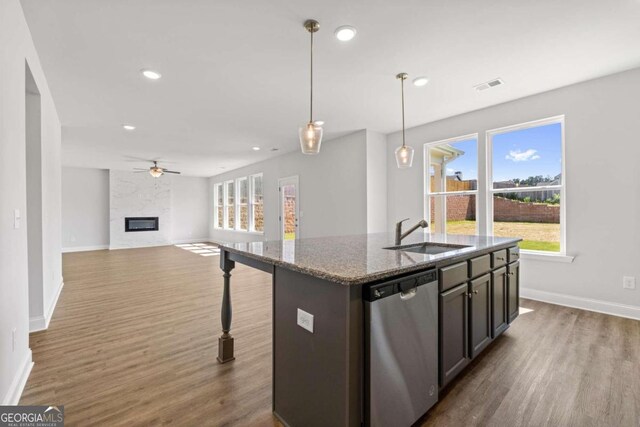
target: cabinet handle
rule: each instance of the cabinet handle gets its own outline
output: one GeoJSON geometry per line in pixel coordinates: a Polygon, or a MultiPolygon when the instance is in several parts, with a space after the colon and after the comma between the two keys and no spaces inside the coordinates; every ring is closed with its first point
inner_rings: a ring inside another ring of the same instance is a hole
{"type": "Polygon", "coordinates": [[[511,276],[515,275],[515,272],[509,272],[508,274],[511,276]]]}
{"type": "Polygon", "coordinates": [[[496,259],[500,261],[504,261],[506,259],[503,257],[496,257],[496,259]]]}
{"type": "Polygon", "coordinates": [[[474,290],[473,293],[474,294],[478,294],[479,291],[478,290],[474,290]]]}

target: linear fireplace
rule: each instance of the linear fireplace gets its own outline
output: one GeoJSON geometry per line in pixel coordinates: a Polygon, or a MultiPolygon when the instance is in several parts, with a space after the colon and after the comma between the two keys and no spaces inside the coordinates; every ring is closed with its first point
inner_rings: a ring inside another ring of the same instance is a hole
{"type": "Polygon", "coordinates": [[[125,217],[125,232],[153,231],[159,230],[159,217],[125,217]]]}

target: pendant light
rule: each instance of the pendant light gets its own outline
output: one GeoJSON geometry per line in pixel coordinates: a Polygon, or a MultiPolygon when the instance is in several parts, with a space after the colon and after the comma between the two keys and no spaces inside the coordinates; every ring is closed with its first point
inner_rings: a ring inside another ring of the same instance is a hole
{"type": "Polygon", "coordinates": [[[407,79],[408,75],[407,73],[400,73],[395,77],[401,81],[401,88],[402,110],[402,146],[398,147],[395,151],[396,160],[398,168],[411,168],[414,154],[414,149],[411,147],[406,145],[405,136],[405,117],[404,94],[404,81],[407,79]]]}
{"type": "Polygon", "coordinates": [[[322,127],[313,120],[313,34],[319,30],[319,24],[317,21],[309,19],[304,23],[304,27],[310,34],[310,60],[310,119],[308,123],[299,129],[299,136],[302,153],[312,155],[319,154],[323,132],[322,127]]]}

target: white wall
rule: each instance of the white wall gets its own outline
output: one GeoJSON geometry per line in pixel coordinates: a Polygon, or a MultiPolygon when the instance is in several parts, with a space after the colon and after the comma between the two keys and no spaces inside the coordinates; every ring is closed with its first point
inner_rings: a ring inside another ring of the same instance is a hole
{"type": "MultiPolygon", "coordinates": [[[[400,170],[394,164],[393,150],[401,143],[399,132],[388,136],[388,225],[404,217],[419,218],[423,216],[422,195],[423,143],[479,132],[479,156],[484,157],[484,132],[490,129],[565,114],[567,213],[567,253],[575,256],[575,261],[569,264],[527,259],[522,261],[522,279],[523,295],[630,316],[640,316],[640,285],[636,291],[623,290],[622,275],[630,275],[640,279],[640,170],[640,142],[637,129],[640,106],[640,68],[630,71],[586,82],[413,128],[407,131],[407,142],[416,149],[413,168],[400,170]]],[[[485,206],[478,204],[481,212],[485,206]]]]}
{"type": "MultiPolygon", "coordinates": [[[[323,141],[320,154],[313,156],[305,155],[298,151],[282,155],[272,159],[251,165],[211,178],[210,194],[214,193],[212,184],[257,173],[263,173],[263,181],[265,220],[265,235],[236,231],[231,231],[215,229],[211,220],[210,236],[213,241],[240,241],[273,240],[279,239],[279,208],[278,179],[295,175],[299,176],[299,206],[300,210],[299,227],[301,237],[359,234],[367,232],[366,131],[362,130],[331,141],[323,141]]],[[[210,217],[213,218],[213,204],[210,203],[210,217]]]]}
{"type": "Polygon", "coordinates": [[[0,398],[2,403],[16,403],[32,365],[28,340],[29,324],[28,273],[26,212],[25,81],[25,61],[28,63],[41,96],[42,169],[43,251],[43,307],[46,315],[52,308],[61,285],[60,220],[60,125],[53,101],[18,0],[3,0],[0,5],[0,83],[0,398]],[[19,209],[23,215],[20,228],[14,229],[14,209],[19,209]],[[12,345],[12,333],[15,329],[15,349],[12,345]]]}
{"type": "Polygon", "coordinates": [[[172,227],[172,242],[175,243],[207,240],[209,235],[209,220],[211,197],[209,190],[209,179],[198,177],[172,176],[172,183],[171,200],[173,222],[172,227]]]}
{"type": "Polygon", "coordinates": [[[367,130],[366,151],[366,181],[367,203],[367,232],[372,233],[388,231],[387,216],[387,153],[386,149],[387,143],[385,135],[367,130]]]}
{"type": "Polygon", "coordinates": [[[110,226],[110,205],[112,194],[110,184],[110,171],[93,168],[79,168],[63,167],[62,172],[62,221],[63,251],[67,252],[126,247],[138,247],[178,243],[188,241],[203,241],[208,239],[210,199],[208,178],[165,175],[156,179],[145,173],[135,174],[129,171],[111,171],[118,184],[113,186],[118,196],[113,201],[115,210],[122,211],[113,223],[113,231],[110,226]],[[124,216],[161,216],[160,232],[124,233],[124,216]],[[112,232],[118,235],[114,245],[110,245],[110,236],[112,232]],[[163,214],[155,215],[158,209],[163,210],[163,214]],[[120,236],[129,239],[122,242],[120,236]]]}
{"type": "Polygon", "coordinates": [[[62,243],[63,251],[70,251],[104,249],[109,248],[109,171],[104,169],[63,167],[62,172],[62,243]]]}

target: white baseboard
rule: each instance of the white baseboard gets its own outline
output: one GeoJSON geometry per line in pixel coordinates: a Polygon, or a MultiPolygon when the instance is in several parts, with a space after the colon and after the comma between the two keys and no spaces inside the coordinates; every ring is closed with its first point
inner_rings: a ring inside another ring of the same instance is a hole
{"type": "Polygon", "coordinates": [[[44,315],[42,316],[31,317],[29,321],[29,332],[35,332],[44,330],[48,329],[49,324],[61,293],[64,283],[63,279],[61,279],[60,284],[53,299],[52,300],[44,315]]]}
{"type": "Polygon", "coordinates": [[[80,252],[89,251],[102,250],[109,249],[109,245],[99,245],[95,246],[88,246],[76,247],[62,248],[62,253],[80,252]]]}
{"type": "Polygon", "coordinates": [[[524,298],[580,309],[602,313],[631,319],[640,320],[640,307],[629,305],[610,302],[588,298],[580,297],[557,293],[525,288],[520,288],[520,296],[524,298]]]}
{"type": "Polygon", "coordinates": [[[194,239],[174,240],[172,242],[172,244],[179,244],[198,243],[205,243],[210,241],[209,237],[206,237],[202,238],[194,239]]]}
{"type": "Polygon", "coordinates": [[[34,364],[32,360],[32,352],[29,348],[28,351],[24,359],[15,375],[7,392],[2,401],[2,405],[18,405],[21,396],[31,371],[34,364]]]}

